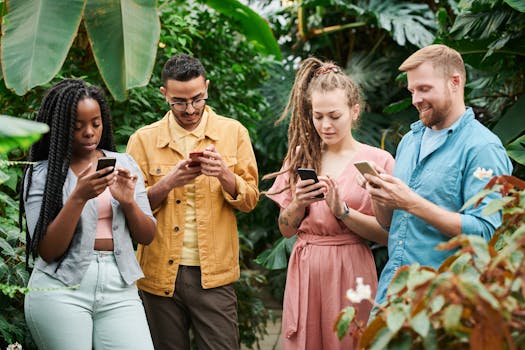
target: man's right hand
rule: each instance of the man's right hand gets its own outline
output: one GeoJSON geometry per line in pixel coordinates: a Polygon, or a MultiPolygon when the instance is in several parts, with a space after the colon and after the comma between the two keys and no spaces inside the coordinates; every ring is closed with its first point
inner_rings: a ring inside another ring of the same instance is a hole
{"type": "Polygon", "coordinates": [[[196,166],[188,166],[192,161],[188,159],[185,159],[176,164],[172,169],[165,177],[169,184],[171,189],[183,186],[194,180],[197,177],[202,174],[200,165],[196,166]]]}

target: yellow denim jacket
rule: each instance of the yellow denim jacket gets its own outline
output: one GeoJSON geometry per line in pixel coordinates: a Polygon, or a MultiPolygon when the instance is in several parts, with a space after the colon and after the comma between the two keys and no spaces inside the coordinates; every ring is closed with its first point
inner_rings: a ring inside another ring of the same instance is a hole
{"type": "MultiPolygon", "coordinates": [[[[205,107],[208,118],[203,138],[197,142],[196,150],[202,150],[213,144],[225,163],[235,175],[237,195],[235,199],[224,191],[219,181],[215,178],[202,175],[195,179],[195,199],[202,288],[212,288],[225,285],[237,280],[240,275],[239,260],[239,245],[236,219],[234,208],[247,213],[256,207],[258,200],[258,174],[256,161],[247,129],[238,121],[215,114],[210,107],[205,107]]],[[[145,276],[137,282],[138,289],[160,296],[172,296],[180,259],[184,232],[186,195],[184,185],[171,190],[164,202],[152,212],[157,220],[156,236],[149,246],[138,245],[137,257],[145,276]]],[[[172,139],[168,123],[169,119],[174,117],[169,111],[162,119],[135,132],[129,139],[127,151],[137,162],[143,173],[146,188],[152,186],[171,170],[174,165],[189,156],[181,153],[182,145],[172,139]]]]}

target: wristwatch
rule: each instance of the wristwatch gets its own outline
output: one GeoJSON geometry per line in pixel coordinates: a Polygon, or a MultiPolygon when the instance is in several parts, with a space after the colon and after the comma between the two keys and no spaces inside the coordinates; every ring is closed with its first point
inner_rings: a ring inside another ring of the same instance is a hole
{"type": "Polygon", "coordinates": [[[343,211],[338,217],[336,214],[336,218],[340,220],[342,220],[349,215],[350,211],[350,210],[346,202],[343,202],[343,211]]]}

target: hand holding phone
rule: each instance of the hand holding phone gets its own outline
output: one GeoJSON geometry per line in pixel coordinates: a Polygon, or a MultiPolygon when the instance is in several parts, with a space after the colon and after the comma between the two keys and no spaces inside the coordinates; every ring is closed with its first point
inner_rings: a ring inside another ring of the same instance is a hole
{"type": "MultiPolygon", "coordinates": [[[[298,168],[297,171],[298,174],[301,179],[302,180],[314,179],[314,183],[318,183],[319,181],[317,177],[316,173],[314,169],[304,168],[298,168]]],[[[324,198],[324,194],[320,194],[316,195],[316,198],[324,198]]]]}
{"type": "Polygon", "coordinates": [[[191,162],[187,165],[190,167],[195,167],[200,165],[200,160],[197,158],[202,157],[203,157],[203,152],[192,152],[189,155],[190,160],[191,158],[191,162]]]}
{"type": "Polygon", "coordinates": [[[111,172],[98,176],[100,177],[104,177],[110,174],[114,171],[114,169],[116,162],[116,158],[112,157],[102,157],[98,159],[96,171],[98,171],[108,167],[113,167],[113,169],[111,172]]]}

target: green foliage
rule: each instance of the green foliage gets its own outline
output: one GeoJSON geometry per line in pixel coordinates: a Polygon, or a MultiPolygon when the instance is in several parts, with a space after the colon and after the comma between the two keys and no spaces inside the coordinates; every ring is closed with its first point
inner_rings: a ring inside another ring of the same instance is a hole
{"type": "Polygon", "coordinates": [[[15,118],[3,115],[0,115],[0,122],[3,126],[0,130],[0,154],[5,154],[11,149],[19,147],[27,149],[31,146],[31,144],[39,139],[43,133],[46,133],[49,129],[46,124],[29,121],[23,119],[15,118]]]}
{"type": "MultiPolygon", "coordinates": [[[[439,245],[438,249],[457,251],[436,270],[416,264],[400,267],[387,290],[387,301],[382,305],[376,305],[378,311],[367,326],[359,334],[361,348],[377,348],[394,347],[400,349],[455,348],[488,349],[521,348],[525,345],[525,340],[522,336],[525,325],[524,315],[525,307],[525,182],[511,176],[498,176],[491,180],[482,194],[476,197],[475,203],[491,192],[499,192],[504,200],[495,202],[493,210],[503,210],[503,223],[488,244],[482,237],[471,235],[461,235],[439,245]]],[[[346,334],[353,317],[346,309],[341,312],[351,320],[340,318],[337,325],[339,333],[346,334]]]]}
{"type": "Polygon", "coordinates": [[[248,40],[252,40],[256,46],[257,50],[266,56],[270,56],[272,55],[278,60],[282,59],[279,46],[273,35],[268,23],[257,14],[250,8],[235,0],[203,0],[204,3],[236,22],[243,28],[242,33],[248,40]]]}
{"type": "Polygon", "coordinates": [[[28,349],[32,348],[32,340],[24,320],[23,305],[23,297],[29,277],[25,262],[25,235],[18,227],[18,207],[16,185],[20,178],[22,172],[17,168],[0,166],[12,181],[6,182],[0,186],[0,292],[0,307],[2,311],[0,318],[0,347],[4,348],[9,344],[17,341],[23,343],[28,349]]]}
{"type": "Polygon", "coordinates": [[[137,1],[133,0],[110,1],[86,0],[57,1],[51,0],[10,0],[2,25],[3,35],[1,45],[1,54],[2,70],[6,86],[15,90],[17,94],[23,95],[32,88],[46,83],[53,79],[61,67],[83,20],[87,30],[87,36],[103,78],[115,99],[124,100],[127,89],[146,84],[152,71],[159,32],[159,24],[156,12],[156,0],[137,1]]]}

